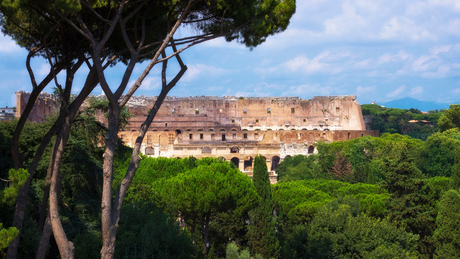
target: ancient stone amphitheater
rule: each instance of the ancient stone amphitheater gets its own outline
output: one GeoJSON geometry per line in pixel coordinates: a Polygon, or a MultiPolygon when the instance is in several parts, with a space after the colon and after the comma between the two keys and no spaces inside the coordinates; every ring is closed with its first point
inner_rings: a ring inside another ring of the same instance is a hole
{"type": "MultiPolygon", "coordinates": [[[[141,151],[148,156],[181,158],[192,156],[197,158],[206,157],[217,157],[232,162],[242,171],[251,176],[254,157],[259,154],[265,157],[272,181],[276,181],[276,167],[286,157],[300,154],[305,155],[316,153],[315,143],[322,141],[330,142],[352,139],[367,135],[378,136],[378,131],[366,131],[360,107],[356,100],[356,96],[318,96],[311,99],[303,99],[296,97],[271,97],[197,96],[195,97],[167,97],[150,127],[142,144],[141,151]]],[[[132,98],[128,104],[130,112],[137,116],[130,119],[128,127],[118,134],[128,146],[133,144],[138,135],[138,131],[157,97],[138,96],[132,98]]],[[[37,101],[31,116],[32,121],[40,121],[57,110],[57,103],[52,95],[44,95],[37,101]]],[[[17,115],[20,115],[29,94],[20,90],[17,94],[17,115]]]]}

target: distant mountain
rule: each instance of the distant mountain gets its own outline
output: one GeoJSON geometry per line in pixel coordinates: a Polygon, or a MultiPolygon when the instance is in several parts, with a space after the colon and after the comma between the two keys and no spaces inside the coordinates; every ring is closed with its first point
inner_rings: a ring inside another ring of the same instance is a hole
{"type": "Polygon", "coordinates": [[[383,103],[379,103],[377,104],[382,105],[388,108],[392,108],[407,109],[414,108],[418,109],[421,111],[429,112],[427,111],[432,110],[438,109],[439,110],[444,109],[448,109],[450,104],[448,103],[441,103],[426,101],[422,101],[412,98],[407,97],[405,98],[399,99],[383,103]]]}

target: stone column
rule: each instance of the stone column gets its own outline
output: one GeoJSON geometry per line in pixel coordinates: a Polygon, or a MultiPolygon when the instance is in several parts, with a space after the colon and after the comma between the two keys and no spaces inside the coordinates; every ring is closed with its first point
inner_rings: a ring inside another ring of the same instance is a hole
{"type": "Polygon", "coordinates": [[[240,159],[239,162],[239,170],[243,172],[244,170],[244,159],[240,159]]]}

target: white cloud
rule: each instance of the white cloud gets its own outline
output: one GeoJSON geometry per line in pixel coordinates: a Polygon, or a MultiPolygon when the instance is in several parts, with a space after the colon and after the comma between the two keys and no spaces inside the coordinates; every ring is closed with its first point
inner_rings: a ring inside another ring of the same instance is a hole
{"type": "Polygon", "coordinates": [[[281,93],[281,96],[301,96],[306,97],[304,96],[321,95],[332,95],[337,94],[340,92],[338,88],[336,88],[329,86],[321,86],[318,84],[309,85],[307,84],[303,84],[305,85],[293,86],[289,87],[288,90],[285,91],[281,93]]]}
{"type": "Polygon", "coordinates": [[[357,94],[360,95],[361,95],[374,92],[376,88],[376,86],[365,87],[359,86],[358,86],[356,90],[357,94]]]}
{"type": "Polygon", "coordinates": [[[195,65],[187,65],[188,68],[184,76],[181,80],[182,81],[186,82],[190,82],[195,80],[203,76],[211,77],[215,77],[230,73],[231,71],[226,69],[218,68],[212,66],[208,66],[203,64],[197,64],[195,65]]]}
{"type": "Polygon", "coordinates": [[[422,96],[422,95],[424,91],[422,87],[420,86],[416,87],[414,87],[410,90],[409,95],[409,96],[414,97],[418,97],[422,96]]]}
{"type": "Polygon", "coordinates": [[[435,46],[430,49],[430,52],[434,55],[436,55],[440,53],[448,52],[452,49],[453,45],[438,45],[440,46],[435,46]]]}
{"type": "Polygon", "coordinates": [[[428,39],[433,38],[427,30],[421,26],[416,25],[416,23],[407,17],[392,17],[382,26],[380,36],[383,39],[408,38],[413,40],[428,39]]]}
{"type": "Polygon", "coordinates": [[[455,95],[459,95],[460,93],[460,88],[456,88],[452,90],[451,89],[451,93],[455,95]]]}
{"type": "Polygon", "coordinates": [[[295,72],[299,70],[302,70],[306,72],[311,73],[319,71],[329,66],[328,65],[327,63],[321,63],[321,60],[328,56],[331,52],[326,51],[319,54],[314,58],[312,60],[308,59],[305,55],[301,55],[289,61],[284,64],[290,70],[295,72]]]}
{"type": "Polygon", "coordinates": [[[14,42],[9,36],[4,36],[2,33],[0,36],[0,52],[6,53],[13,54],[13,52],[17,52],[21,51],[21,47],[14,42]]]}
{"type": "Polygon", "coordinates": [[[403,85],[404,86],[401,86],[395,90],[387,94],[386,97],[391,98],[398,98],[402,97],[401,94],[405,91],[407,87],[403,85]]]}

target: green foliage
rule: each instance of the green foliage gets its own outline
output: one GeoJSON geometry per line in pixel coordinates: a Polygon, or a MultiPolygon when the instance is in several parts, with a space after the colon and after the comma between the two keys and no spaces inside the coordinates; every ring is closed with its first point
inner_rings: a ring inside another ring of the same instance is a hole
{"type": "Polygon", "coordinates": [[[135,259],[148,258],[176,258],[180,259],[189,258],[194,258],[195,250],[192,243],[190,235],[181,228],[175,218],[164,214],[152,203],[132,203],[124,206],[122,210],[119,228],[119,233],[117,237],[117,248],[115,254],[115,258],[131,258],[135,259]]]}
{"type": "Polygon", "coordinates": [[[275,222],[273,218],[273,211],[274,207],[272,199],[272,192],[267,168],[265,160],[262,156],[259,155],[254,158],[253,183],[261,200],[260,204],[250,212],[250,219],[248,229],[248,241],[252,254],[259,254],[266,258],[272,258],[270,257],[278,258],[279,254],[279,242],[276,235],[275,228],[275,222]]]}
{"type": "MultiPolygon", "coordinates": [[[[254,259],[254,258],[250,256],[250,253],[248,248],[245,249],[240,252],[238,251],[239,249],[235,242],[232,242],[228,244],[226,252],[226,259],[254,259]]],[[[260,255],[256,255],[255,259],[262,259],[264,258],[260,255]]]]}
{"type": "Polygon", "coordinates": [[[439,119],[439,131],[442,132],[454,128],[459,129],[460,127],[460,104],[451,104],[449,108],[450,109],[445,110],[445,115],[441,116],[439,119]]]}
{"type": "Polygon", "coordinates": [[[436,220],[437,227],[433,234],[433,238],[436,244],[436,249],[435,253],[438,258],[460,258],[460,234],[457,232],[460,227],[460,194],[455,190],[449,190],[442,196],[439,206],[439,211],[436,220]]]}
{"type": "Polygon", "coordinates": [[[451,188],[456,190],[460,189],[460,148],[457,148],[456,150],[455,159],[455,163],[452,168],[451,173],[452,171],[452,177],[451,188]]]}
{"type": "Polygon", "coordinates": [[[86,232],[81,232],[72,240],[75,246],[75,259],[95,259],[100,258],[100,252],[102,245],[102,238],[100,232],[92,231],[86,232]]]}
{"type": "Polygon", "coordinates": [[[426,181],[420,170],[416,167],[411,159],[407,157],[407,150],[400,150],[399,155],[391,160],[387,160],[389,171],[385,173],[385,180],[382,184],[383,188],[387,189],[392,196],[387,203],[389,220],[394,221],[396,226],[405,228],[408,232],[419,235],[420,239],[418,245],[418,249],[421,254],[430,255],[434,252],[434,247],[430,238],[435,226],[434,218],[435,214],[434,206],[429,199],[428,195],[424,193],[426,181]]]}
{"type": "MultiPolygon", "coordinates": [[[[176,217],[182,217],[194,236],[195,229],[199,229],[204,243],[208,236],[210,222],[214,220],[220,213],[227,212],[235,213],[242,215],[257,205],[260,199],[249,177],[241,173],[238,169],[234,169],[228,162],[224,162],[217,159],[208,158],[195,161],[197,167],[182,173],[177,173],[169,177],[159,178],[152,186],[153,196],[158,206],[176,217]]],[[[187,168],[188,162],[183,162],[183,166],[187,168]]],[[[208,252],[203,244],[204,253],[208,252]]],[[[208,240],[211,244],[213,240],[208,240]]]]}
{"type": "Polygon", "coordinates": [[[423,165],[424,173],[428,175],[429,177],[440,176],[450,177],[452,174],[452,170],[454,163],[457,148],[460,144],[460,131],[456,128],[445,131],[441,133],[436,133],[427,139],[425,146],[421,155],[425,161],[423,165]]]}
{"type": "Polygon", "coordinates": [[[387,254],[386,258],[416,258],[415,245],[418,237],[394,226],[387,220],[374,219],[366,216],[359,213],[358,202],[351,199],[338,199],[331,202],[319,210],[310,225],[306,226],[299,226],[295,228],[291,235],[287,238],[283,253],[283,258],[380,258],[379,254],[387,254]]]}
{"type": "Polygon", "coordinates": [[[18,170],[10,169],[9,172],[9,177],[10,185],[9,187],[4,189],[5,190],[0,190],[0,205],[5,204],[9,206],[13,206],[15,204],[19,189],[24,185],[27,180],[29,176],[29,174],[26,169],[21,168],[18,170]]]}
{"type": "Polygon", "coordinates": [[[11,227],[7,229],[3,228],[3,224],[1,222],[0,225],[0,251],[8,247],[9,243],[17,236],[19,232],[16,228],[12,227],[11,227]]]}
{"type": "Polygon", "coordinates": [[[381,134],[388,133],[397,133],[407,135],[414,138],[425,140],[430,136],[437,131],[437,126],[441,127],[441,120],[443,113],[441,112],[433,111],[427,114],[422,112],[417,109],[407,109],[387,108],[374,104],[365,104],[361,106],[362,112],[364,116],[368,115],[372,115],[371,130],[379,130],[381,134]]]}

